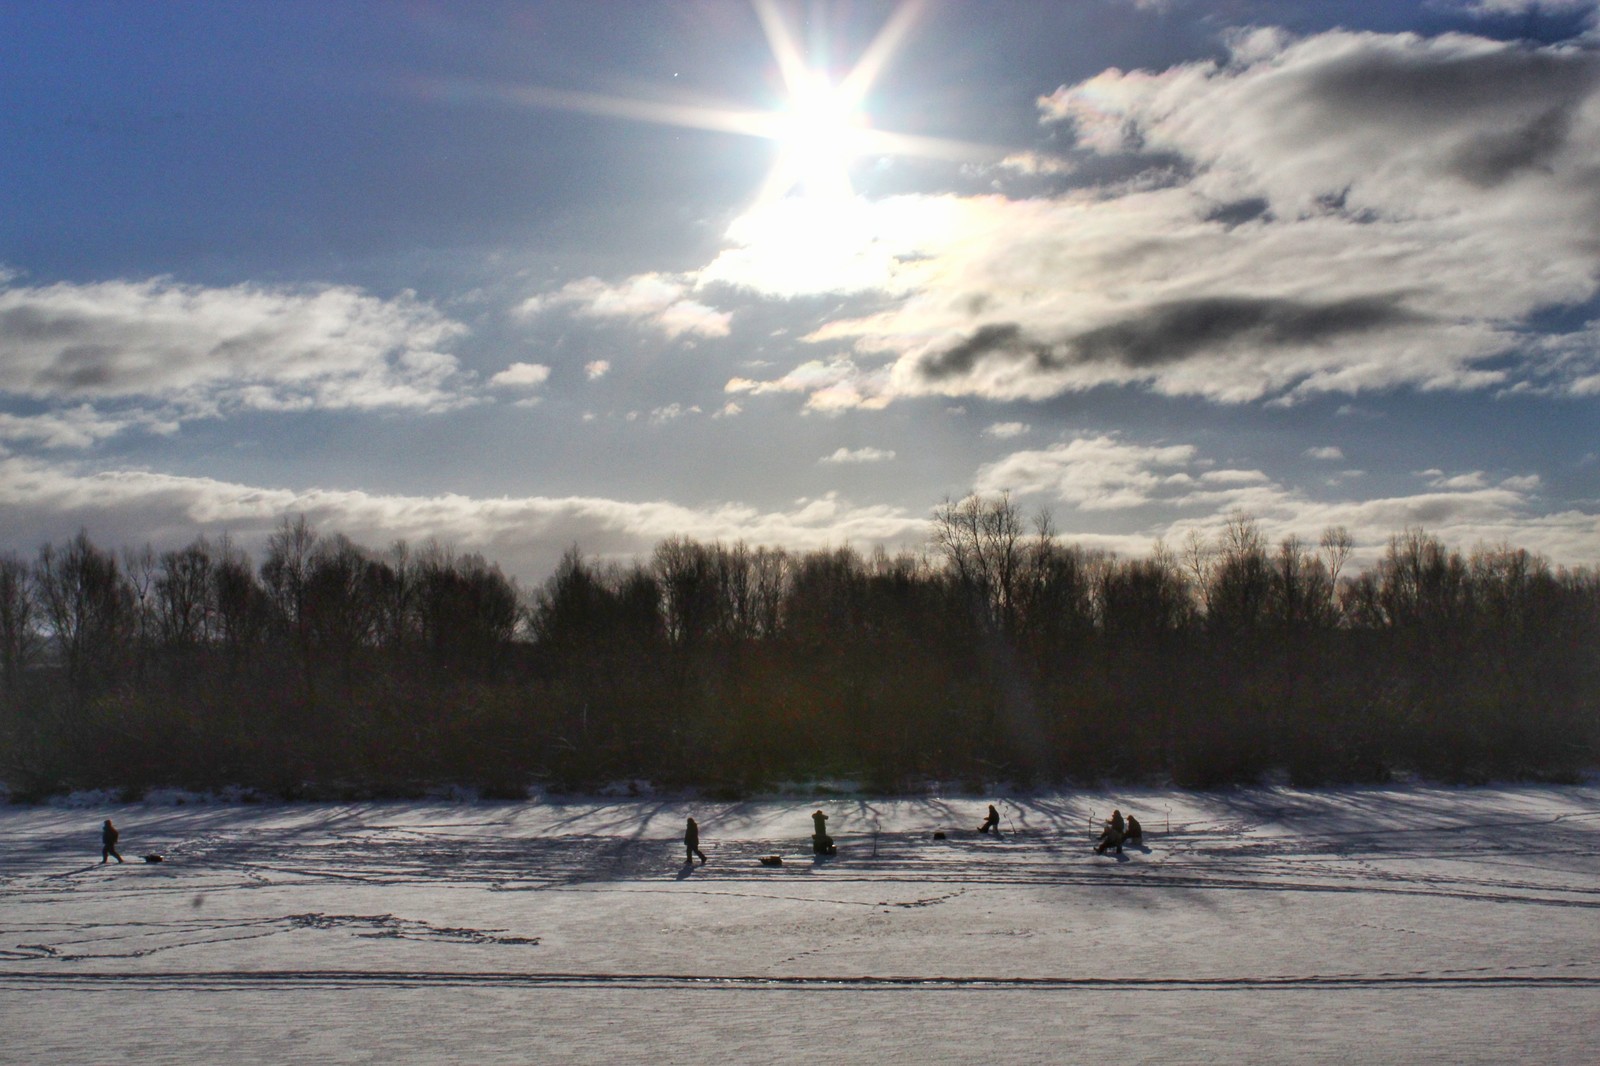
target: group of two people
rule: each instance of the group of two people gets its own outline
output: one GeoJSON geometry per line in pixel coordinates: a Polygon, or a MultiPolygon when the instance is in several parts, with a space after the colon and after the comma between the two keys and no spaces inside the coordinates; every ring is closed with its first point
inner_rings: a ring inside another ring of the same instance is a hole
{"type": "Polygon", "coordinates": [[[1122,854],[1124,843],[1137,844],[1142,842],[1142,828],[1136,817],[1130,814],[1125,820],[1120,810],[1114,810],[1112,818],[1106,822],[1100,840],[1095,849],[1097,854],[1102,854],[1108,849],[1114,849],[1116,854],[1122,854]]]}

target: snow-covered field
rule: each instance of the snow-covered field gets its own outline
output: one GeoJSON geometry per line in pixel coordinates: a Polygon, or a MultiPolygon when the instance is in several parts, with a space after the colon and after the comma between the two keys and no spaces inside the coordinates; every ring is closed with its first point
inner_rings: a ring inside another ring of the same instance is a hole
{"type": "Polygon", "coordinates": [[[1003,800],[1004,838],[974,833],[989,798],[716,802],[655,799],[429,804],[0,807],[0,1061],[8,1063],[446,1063],[1087,1062],[1600,1063],[1600,786],[1563,788],[1281,790],[1034,795],[1003,800]],[[1139,815],[1149,833],[1145,847],[1101,858],[1089,849],[1091,826],[1115,805],[1139,815]],[[841,854],[815,862],[809,853],[810,811],[825,808],[841,854]],[[99,865],[99,823],[108,816],[120,826],[127,865],[99,865]],[[681,833],[687,814],[698,818],[709,865],[683,867],[681,833]]]}

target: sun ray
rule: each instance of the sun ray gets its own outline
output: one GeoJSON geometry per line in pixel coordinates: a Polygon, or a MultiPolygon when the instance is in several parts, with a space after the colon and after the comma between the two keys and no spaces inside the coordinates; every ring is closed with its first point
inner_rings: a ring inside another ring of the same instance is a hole
{"type": "Polygon", "coordinates": [[[838,88],[839,93],[852,104],[859,104],[909,32],[920,18],[926,6],[926,0],[903,0],[838,88]]]}
{"type": "Polygon", "coordinates": [[[752,5],[762,26],[774,57],[777,61],[787,90],[792,94],[803,86],[808,73],[803,55],[776,3],[772,0],[752,0],[752,5]]]}

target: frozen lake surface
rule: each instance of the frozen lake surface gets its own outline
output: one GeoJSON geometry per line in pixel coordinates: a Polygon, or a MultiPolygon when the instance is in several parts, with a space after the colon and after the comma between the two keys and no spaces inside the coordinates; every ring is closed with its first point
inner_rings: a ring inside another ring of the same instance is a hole
{"type": "Polygon", "coordinates": [[[717,802],[651,798],[452,803],[0,807],[0,1063],[209,1062],[425,1063],[970,1062],[1594,1063],[1600,1060],[1600,787],[1477,789],[1410,788],[1295,791],[1068,793],[1005,798],[1003,838],[974,833],[990,798],[717,802]],[[1141,817],[1147,843],[1120,856],[1093,854],[1090,828],[1116,805],[1141,817]],[[821,861],[809,855],[810,812],[826,810],[841,854],[821,861]],[[99,823],[117,822],[127,865],[99,865],[99,823]],[[695,815],[710,864],[683,867],[682,827],[695,815]]]}

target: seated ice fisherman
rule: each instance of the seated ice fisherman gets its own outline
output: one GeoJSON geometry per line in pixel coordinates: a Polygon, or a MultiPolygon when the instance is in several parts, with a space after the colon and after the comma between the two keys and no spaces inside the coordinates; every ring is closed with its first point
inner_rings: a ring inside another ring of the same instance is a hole
{"type": "Polygon", "coordinates": [[[1112,819],[1107,822],[1099,842],[1095,848],[1096,854],[1103,854],[1107,848],[1114,848],[1117,854],[1122,854],[1122,846],[1125,834],[1125,822],[1119,810],[1114,810],[1112,819]]]}
{"type": "Polygon", "coordinates": [[[820,855],[833,854],[837,852],[833,839],[826,831],[826,823],[828,816],[819,809],[812,815],[814,823],[813,846],[814,853],[820,855]]]}

